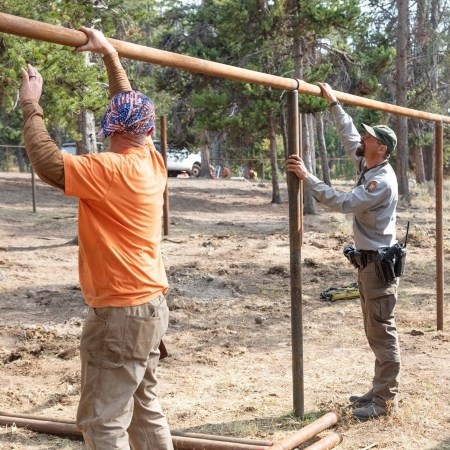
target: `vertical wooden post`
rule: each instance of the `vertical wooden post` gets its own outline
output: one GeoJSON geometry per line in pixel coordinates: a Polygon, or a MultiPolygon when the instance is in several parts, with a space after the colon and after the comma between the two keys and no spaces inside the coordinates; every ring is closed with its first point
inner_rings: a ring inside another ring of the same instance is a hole
{"type": "MultiPolygon", "coordinates": [[[[160,129],[161,129],[160,133],[161,153],[163,157],[165,166],[167,170],[167,122],[165,116],[160,116],[160,129]]],[[[168,186],[168,182],[164,192],[163,221],[163,233],[166,237],[169,233],[169,205],[168,186]]]]}
{"type": "MultiPolygon", "coordinates": [[[[299,417],[303,417],[304,413],[304,386],[303,363],[303,336],[302,311],[301,255],[302,227],[302,212],[300,182],[295,174],[288,173],[289,223],[290,245],[290,269],[291,291],[291,321],[292,343],[292,364],[293,386],[293,404],[294,414],[299,417]]],[[[288,92],[287,101],[287,105],[288,151],[289,155],[295,154],[300,155],[299,135],[300,131],[298,107],[298,94],[296,91],[288,92]]]]}
{"type": "Polygon", "coordinates": [[[443,126],[442,122],[435,122],[435,189],[436,241],[436,284],[437,306],[437,330],[444,330],[444,267],[443,228],[443,126]]]}

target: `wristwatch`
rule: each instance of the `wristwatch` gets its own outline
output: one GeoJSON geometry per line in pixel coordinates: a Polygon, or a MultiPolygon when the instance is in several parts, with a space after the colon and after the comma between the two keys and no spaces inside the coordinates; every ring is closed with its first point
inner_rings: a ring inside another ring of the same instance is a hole
{"type": "Polygon", "coordinates": [[[337,105],[341,105],[341,102],[340,104],[339,100],[338,100],[331,102],[329,105],[330,108],[333,107],[337,105]]]}

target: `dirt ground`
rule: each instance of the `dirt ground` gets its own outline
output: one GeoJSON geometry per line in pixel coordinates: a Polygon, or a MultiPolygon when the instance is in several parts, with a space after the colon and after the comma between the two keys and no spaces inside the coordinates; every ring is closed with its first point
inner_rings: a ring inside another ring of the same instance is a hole
{"type": "MultiPolygon", "coordinates": [[[[160,363],[159,396],[173,430],[270,440],[282,439],[329,411],[338,411],[343,417],[334,429],[345,436],[339,449],[439,450],[450,449],[449,299],[445,298],[445,332],[436,332],[435,241],[434,199],[431,187],[414,188],[413,208],[398,208],[398,235],[403,238],[408,219],[411,223],[407,269],[400,286],[397,319],[403,362],[399,415],[366,422],[351,420],[348,395],[366,392],[373,374],[373,357],[364,337],[359,300],[322,301],[319,294],[328,287],[344,286],[356,281],[355,273],[342,254],[344,244],[351,242],[351,218],[320,209],[320,215],[305,217],[302,256],[305,421],[294,417],[292,391],[288,211],[286,187],[282,184],[282,205],[271,205],[271,184],[257,181],[170,179],[170,234],[163,238],[162,247],[171,287],[168,297],[171,314],[169,332],[165,339],[171,356],[160,363]]],[[[77,277],[77,246],[69,244],[76,234],[77,220],[76,201],[38,181],[36,192],[37,213],[33,213],[30,175],[3,172],[0,178],[0,413],[18,413],[74,420],[79,396],[79,339],[86,311],[77,277]]],[[[82,441],[32,432],[12,426],[0,425],[0,449],[84,449],[82,441]]],[[[449,280],[450,236],[448,207],[444,223],[445,277],[449,280]]],[[[445,204],[449,204],[449,193],[446,185],[445,204]]]]}

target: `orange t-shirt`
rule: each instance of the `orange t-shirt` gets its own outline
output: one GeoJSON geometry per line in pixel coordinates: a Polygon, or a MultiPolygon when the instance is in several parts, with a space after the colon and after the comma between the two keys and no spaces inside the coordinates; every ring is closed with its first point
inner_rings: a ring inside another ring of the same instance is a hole
{"type": "Polygon", "coordinates": [[[151,143],[143,147],[124,150],[116,153],[109,152],[97,154],[75,156],[64,153],[65,195],[79,197],[78,231],[79,251],[79,275],[81,288],[88,305],[95,308],[108,307],[132,306],[145,303],[168,290],[168,282],[163,264],[160,245],[162,220],[163,194],[167,180],[163,159],[151,143]]]}

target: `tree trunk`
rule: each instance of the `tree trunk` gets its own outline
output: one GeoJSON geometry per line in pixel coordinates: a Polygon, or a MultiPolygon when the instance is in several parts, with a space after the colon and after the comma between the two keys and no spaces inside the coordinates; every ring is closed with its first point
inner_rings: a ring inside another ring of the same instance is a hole
{"type": "Polygon", "coordinates": [[[220,154],[221,146],[221,142],[223,138],[223,133],[218,131],[213,131],[215,132],[208,132],[208,142],[210,143],[209,147],[210,149],[209,160],[210,164],[212,159],[216,166],[220,160],[221,156],[220,154]]]}
{"type": "MultiPolygon", "coordinates": [[[[397,0],[398,17],[397,36],[396,78],[396,103],[400,106],[407,106],[407,84],[408,80],[407,63],[408,18],[408,4],[407,0],[397,0]]],[[[397,137],[398,141],[397,148],[397,174],[399,186],[399,193],[408,205],[411,201],[409,190],[408,177],[408,164],[409,160],[408,143],[408,122],[406,117],[398,115],[396,120],[397,126],[397,137]]]]}
{"type": "MultiPolygon", "coordinates": [[[[304,58],[303,49],[302,36],[295,32],[294,33],[293,45],[294,63],[294,76],[298,79],[303,79],[303,56],[304,58]]],[[[312,167],[311,160],[311,153],[309,136],[307,132],[308,127],[306,114],[302,114],[302,139],[303,153],[301,156],[305,162],[306,165],[309,171],[312,167]],[[308,157],[310,162],[307,164],[308,157]]],[[[315,215],[319,213],[316,206],[316,201],[313,196],[312,193],[308,188],[303,191],[303,213],[306,215],[315,215]]]]}
{"type": "Polygon", "coordinates": [[[323,181],[329,186],[331,186],[331,182],[327,151],[324,133],[323,113],[319,113],[316,115],[317,137],[319,147],[319,151],[321,162],[322,167],[323,181]]]}
{"type": "MultiPolygon", "coordinates": [[[[306,123],[309,121],[308,114],[303,114],[302,121],[302,125],[303,149],[303,153],[302,158],[308,171],[313,173],[312,162],[312,154],[310,132],[310,126],[306,123]]],[[[304,215],[314,215],[318,214],[317,206],[316,205],[316,201],[313,196],[311,190],[305,188],[303,197],[304,199],[304,215]]]]}
{"type": "Polygon", "coordinates": [[[424,148],[423,159],[424,160],[425,176],[426,180],[429,181],[434,180],[435,172],[435,146],[433,145],[429,145],[424,148]]]}
{"type": "Polygon", "coordinates": [[[209,140],[210,136],[208,131],[204,129],[203,136],[203,144],[200,148],[201,158],[201,168],[199,178],[212,178],[210,167],[209,140]]]}
{"type": "Polygon", "coordinates": [[[26,164],[26,160],[25,156],[26,152],[23,148],[17,148],[16,151],[16,155],[20,173],[26,172],[26,168],[25,170],[26,164]]]}
{"type": "MultiPolygon", "coordinates": [[[[416,17],[416,21],[413,35],[414,43],[411,50],[411,56],[414,60],[421,61],[420,65],[415,63],[410,73],[412,77],[411,82],[413,86],[423,86],[418,90],[423,90],[423,88],[429,84],[428,77],[428,71],[429,63],[425,51],[429,37],[429,24],[427,18],[428,4],[428,0],[417,0],[416,17]]],[[[424,124],[415,119],[409,121],[411,131],[414,138],[412,145],[413,162],[416,183],[423,183],[425,180],[425,171],[422,148],[421,149],[424,124]]]]}
{"type": "Polygon", "coordinates": [[[307,114],[308,121],[307,123],[309,130],[309,141],[310,151],[311,169],[311,173],[312,173],[317,176],[316,157],[315,137],[314,122],[314,118],[313,114],[309,113],[311,114],[307,114]]]}
{"type": "Polygon", "coordinates": [[[410,120],[411,129],[414,137],[413,152],[414,163],[415,181],[418,183],[425,183],[425,169],[424,165],[423,154],[421,146],[422,138],[422,132],[421,125],[418,121],[414,120],[410,120]]]}
{"type": "Polygon", "coordinates": [[[270,152],[272,183],[272,199],[271,203],[277,204],[281,204],[281,197],[279,183],[279,174],[278,167],[277,154],[276,135],[275,122],[271,114],[269,126],[270,128],[270,152]]]}
{"type": "Polygon", "coordinates": [[[86,154],[97,153],[97,144],[96,135],[95,118],[93,112],[89,110],[84,110],[79,114],[78,119],[78,130],[81,135],[81,140],[77,142],[77,154],[86,154]]]}
{"type": "Polygon", "coordinates": [[[199,178],[212,178],[209,161],[209,149],[208,144],[204,144],[206,145],[201,146],[200,150],[201,156],[201,168],[199,176],[199,178]]]}
{"type": "Polygon", "coordinates": [[[438,81],[439,59],[440,58],[439,51],[439,46],[436,42],[438,41],[437,31],[439,26],[439,17],[441,14],[439,8],[440,4],[440,0],[431,0],[430,5],[430,22],[432,30],[429,37],[431,42],[433,43],[430,48],[432,55],[432,65],[430,69],[430,78],[431,88],[434,93],[438,88],[438,81]]]}
{"type": "MultiPolygon", "coordinates": [[[[89,110],[83,110],[78,116],[78,130],[81,135],[81,140],[77,142],[77,154],[86,154],[97,153],[97,147],[96,130],[94,113],[89,110]]],[[[84,53],[85,62],[86,66],[90,66],[90,56],[88,51],[84,53]]]]}
{"type": "MultiPolygon", "coordinates": [[[[440,46],[436,43],[440,40],[438,36],[439,18],[443,16],[440,11],[440,0],[430,0],[430,20],[431,30],[429,34],[430,43],[429,47],[429,51],[432,63],[430,69],[430,88],[432,93],[437,93],[438,89],[438,72],[439,72],[440,46]]],[[[428,180],[435,180],[435,174],[436,170],[435,161],[435,145],[431,145],[430,150],[428,155],[430,159],[429,164],[429,176],[428,180]]]]}
{"type": "Polygon", "coordinates": [[[286,114],[286,108],[283,107],[281,112],[280,125],[282,137],[284,153],[285,159],[287,159],[289,155],[288,156],[287,137],[286,114]]]}
{"type": "Polygon", "coordinates": [[[421,147],[419,145],[415,145],[413,149],[414,164],[415,180],[418,183],[424,183],[425,181],[425,170],[424,166],[423,155],[421,147]]]}

